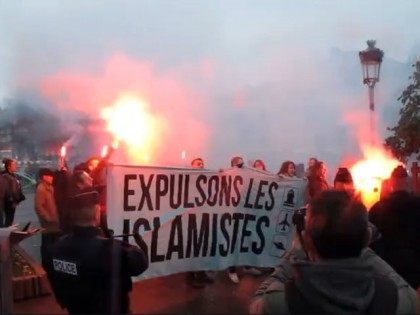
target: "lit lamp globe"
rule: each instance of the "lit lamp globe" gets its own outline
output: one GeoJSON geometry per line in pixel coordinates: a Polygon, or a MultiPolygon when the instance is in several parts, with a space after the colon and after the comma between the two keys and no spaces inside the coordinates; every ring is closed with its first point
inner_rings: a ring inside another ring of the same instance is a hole
{"type": "Polygon", "coordinates": [[[380,68],[384,55],[383,51],[375,47],[376,41],[374,40],[368,40],[367,43],[368,47],[365,51],[360,51],[359,54],[360,61],[362,65],[363,75],[363,83],[369,86],[374,86],[379,80],[380,72],[380,68]]]}

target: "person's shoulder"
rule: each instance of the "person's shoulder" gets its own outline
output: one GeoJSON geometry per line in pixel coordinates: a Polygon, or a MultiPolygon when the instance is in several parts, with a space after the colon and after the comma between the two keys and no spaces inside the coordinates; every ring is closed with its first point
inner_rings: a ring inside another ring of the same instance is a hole
{"type": "Polygon", "coordinates": [[[37,184],[36,189],[36,191],[41,191],[46,189],[46,186],[44,182],[43,181],[39,181],[37,184]]]}
{"type": "MultiPolygon", "coordinates": [[[[130,250],[138,248],[138,247],[133,245],[126,242],[121,241],[123,240],[112,239],[111,243],[110,241],[111,246],[115,249],[122,250],[130,250]]],[[[109,243],[109,239],[107,239],[108,241],[109,243]]]]}
{"type": "Polygon", "coordinates": [[[71,244],[72,240],[72,235],[70,234],[65,234],[58,238],[58,240],[51,245],[51,251],[54,252],[60,251],[64,248],[71,244]]]}
{"type": "Polygon", "coordinates": [[[11,174],[5,171],[4,170],[1,174],[4,179],[9,179],[9,180],[13,178],[11,174]]]}
{"type": "Polygon", "coordinates": [[[268,290],[263,294],[257,295],[252,299],[249,310],[251,314],[289,314],[288,305],[286,298],[285,290],[279,290],[279,288],[275,288],[277,289],[268,290]]]}

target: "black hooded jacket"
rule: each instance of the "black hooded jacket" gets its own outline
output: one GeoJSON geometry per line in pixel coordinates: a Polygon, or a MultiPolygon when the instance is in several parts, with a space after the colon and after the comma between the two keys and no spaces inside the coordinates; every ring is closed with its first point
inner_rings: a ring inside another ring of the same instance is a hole
{"type": "Polygon", "coordinates": [[[382,258],[388,263],[414,288],[420,287],[420,197],[413,195],[406,191],[395,191],[388,197],[380,201],[372,207],[369,213],[369,219],[378,229],[382,237],[371,245],[371,248],[382,258]]]}

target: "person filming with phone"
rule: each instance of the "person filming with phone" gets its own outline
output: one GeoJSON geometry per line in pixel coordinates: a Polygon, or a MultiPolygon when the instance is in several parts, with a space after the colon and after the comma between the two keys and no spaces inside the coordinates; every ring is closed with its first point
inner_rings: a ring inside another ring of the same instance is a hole
{"type": "Polygon", "coordinates": [[[302,209],[297,210],[293,218],[297,233],[291,249],[282,259],[276,271],[258,289],[250,306],[250,314],[412,314],[416,313],[416,292],[385,262],[367,247],[370,241],[370,231],[366,207],[343,191],[326,190],[312,200],[306,211],[302,209]]]}
{"type": "Polygon", "coordinates": [[[51,257],[48,263],[49,276],[55,296],[59,304],[70,313],[124,314],[130,312],[129,293],[132,289],[132,282],[131,277],[139,275],[147,269],[149,264],[147,246],[141,236],[137,233],[133,235],[135,240],[139,247],[111,238],[102,237],[103,231],[99,228],[100,216],[99,193],[93,189],[84,191],[72,197],[72,202],[74,206],[72,213],[73,230],[71,234],[63,236],[52,246],[51,257]]]}

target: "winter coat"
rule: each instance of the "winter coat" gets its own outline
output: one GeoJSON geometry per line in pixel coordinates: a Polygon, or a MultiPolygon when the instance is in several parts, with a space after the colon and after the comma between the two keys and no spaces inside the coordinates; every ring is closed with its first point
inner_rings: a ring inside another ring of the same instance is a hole
{"type": "Polygon", "coordinates": [[[56,205],[54,197],[54,189],[52,185],[42,180],[41,180],[38,185],[36,189],[35,198],[35,210],[38,216],[41,227],[45,229],[44,232],[55,232],[59,231],[59,225],[58,214],[56,205]]]}
{"type": "Polygon", "coordinates": [[[26,199],[22,191],[21,185],[15,174],[7,172],[8,171],[4,171],[3,170],[2,175],[6,181],[8,186],[9,195],[9,199],[6,204],[6,207],[10,208],[15,209],[19,203],[26,199]]]}
{"type": "Polygon", "coordinates": [[[305,301],[316,307],[317,312],[321,309],[321,313],[341,314],[356,313],[362,314],[367,312],[373,300],[375,293],[375,277],[384,277],[394,284],[397,290],[396,314],[402,314],[415,313],[416,307],[416,292],[387,264],[370,249],[365,249],[359,258],[354,258],[316,262],[305,260],[296,259],[293,254],[287,259],[283,259],[277,271],[270,276],[260,287],[251,303],[250,314],[291,314],[286,296],[285,286],[289,281],[293,282],[305,301]]]}
{"type": "Polygon", "coordinates": [[[414,288],[420,286],[420,197],[417,197],[405,191],[396,191],[374,205],[369,212],[369,219],[378,229],[382,237],[372,244],[371,248],[404,278],[414,288]]]}

